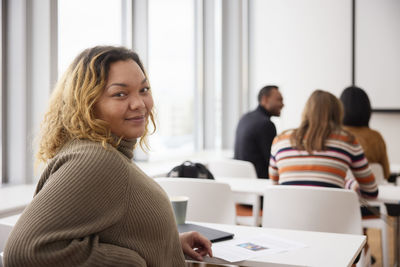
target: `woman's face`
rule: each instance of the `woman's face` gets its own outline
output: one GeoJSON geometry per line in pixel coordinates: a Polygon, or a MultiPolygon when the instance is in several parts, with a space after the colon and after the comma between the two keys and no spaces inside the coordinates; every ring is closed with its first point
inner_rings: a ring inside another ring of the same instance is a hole
{"type": "Polygon", "coordinates": [[[109,72],[107,84],[99,100],[95,105],[95,113],[97,117],[109,123],[112,133],[125,139],[134,139],[143,136],[145,130],[145,126],[150,112],[153,106],[153,101],[148,81],[137,63],[132,60],[118,61],[111,64],[109,72]]]}

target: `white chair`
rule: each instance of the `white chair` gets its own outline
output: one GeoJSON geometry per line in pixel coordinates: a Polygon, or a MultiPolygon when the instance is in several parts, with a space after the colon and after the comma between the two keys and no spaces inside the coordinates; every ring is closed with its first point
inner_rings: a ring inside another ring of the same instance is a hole
{"type": "MultiPolygon", "coordinates": [[[[387,223],[380,218],[371,218],[367,219],[363,219],[362,224],[364,228],[375,228],[380,230],[381,234],[382,260],[383,267],[389,266],[389,256],[387,232],[387,223]]],[[[384,176],[383,167],[378,163],[369,163],[371,170],[375,177],[376,183],[379,185],[389,184],[388,183],[384,176]]],[[[381,213],[385,215],[387,214],[386,207],[383,203],[381,203],[370,201],[369,205],[379,207],[381,213]]],[[[347,173],[346,179],[354,179],[354,176],[349,169],[347,173]]]]}
{"type": "MultiPolygon", "coordinates": [[[[276,186],[269,187],[265,192],[264,199],[262,226],[264,227],[281,228],[299,230],[327,232],[337,233],[362,235],[362,228],[360,207],[357,194],[350,190],[330,188],[303,186],[276,186]]],[[[363,254],[360,261],[364,260],[363,254]]],[[[369,261],[367,255],[365,260],[369,261]]]]}
{"type": "MultiPolygon", "coordinates": [[[[382,257],[382,262],[384,267],[389,266],[389,256],[387,232],[387,223],[383,220],[379,218],[372,219],[363,219],[362,224],[364,228],[375,228],[380,229],[381,233],[382,257]]],[[[389,184],[385,178],[383,168],[381,164],[377,163],[371,163],[369,164],[374,175],[377,183],[379,185],[389,184]]],[[[369,201],[369,204],[373,206],[379,206],[381,214],[387,215],[386,206],[382,203],[377,202],[369,201]]]]}
{"type": "MultiPolygon", "coordinates": [[[[6,217],[0,219],[0,253],[4,252],[4,248],[7,241],[8,237],[11,232],[13,227],[17,221],[21,214],[17,214],[12,216],[6,217]]],[[[2,263],[3,257],[3,255],[1,254],[0,259],[0,267],[3,266],[3,261],[2,263]]]]}
{"type": "Polygon", "coordinates": [[[388,184],[388,181],[385,179],[384,174],[383,168],[381,164],[377,163],[371,163],[369,164],[373,174],[374,174],[375,178],[376,181],[378,185],[387,184],[388,184]]]}
{"type": "MultiPolygon", "coordinates": [[[[376,182],[379,185],[386,184],[388,183],[384,176],[383,167],[378,163],[369,163],[369,165],[373,174],[374,174],[376,182]]],[[[354,180],[355,179],[350,169],[347,170],[347,171],[345,180],[352,179],[354,180]]]]}
{"type": "Polygon", "coordinates": [[[186,219],[189,221],[208,222],[212,223],[235,224],[235,211],[233,194],[229,185],[212,180],[193,178],[156,178],[155,180],[166,192],[170,196],[177,196],[181,195],[189,197],[186,219]]]}
{"type": "Polygon", "coordinates": [[[229,159],[220,159],[216,160],[212,160],[207,163],[208,169],[212,172],[214,176],[233,177],[242,177],[257,178],[257,174],[254,165],[250,162],[241,160],[229,159]]]}
{"type": "MultiPolygon", "coordinates": [[[[218,181],[218,177],[229,177],[233,178],[237,177],[241,178],[258,179],[256,171],[254,166],[251,162],[239,160],[231,159],[221,159],[217,160],[212,160],[207,163],[207,167],[218,181]]],[[[248,216],[237,216],[237,220],[238,224],[257,226],[260,224],[259,212],[260,210],[260,198],[256,195],[243,194],[239,193],[234,193],[234,197],[235,203],[239,204],[243,204],[252,205],[253,214],[250,221],[248,216]]]]}
{"type": "MultiPolygon", "coordinates": [[[[375,228],[380,230],[381,234],[382,259],[382,263],[383,267],[388,267],[389,265],[389,258],[388,237],[387,239],[388,232],[387,228],[388,226],[386,221],[381,218],[363,218],[362,221],[362,226],[365,228],[375,228]]],[[[387,217],[387,212],[385,204],[381,202],[373,201],[368,201],[369,206],[375,207],[379,207],[379,212],[384,215],[383,216],[387,217]]]]}

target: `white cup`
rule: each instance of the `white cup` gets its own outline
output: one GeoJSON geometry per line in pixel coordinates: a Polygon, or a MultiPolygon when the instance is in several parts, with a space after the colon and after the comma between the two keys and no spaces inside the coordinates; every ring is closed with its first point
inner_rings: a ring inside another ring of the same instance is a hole
{"type": "Polygon", "coordinates": [[[189,198],[186,196],[171,196],[170,199],[173,209],[175,217],[175,219],[177,224],[184,224],[186,220],[187,205],[188,203],[189,198]]]}

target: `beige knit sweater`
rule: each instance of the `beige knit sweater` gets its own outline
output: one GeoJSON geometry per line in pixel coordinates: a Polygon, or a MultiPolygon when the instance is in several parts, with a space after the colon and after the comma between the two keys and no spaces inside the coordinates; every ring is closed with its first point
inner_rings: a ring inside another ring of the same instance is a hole
{"type": "Polygon", "coordinates": [[[117,149],[113,148],[105,149],[98,143],[80,140],[74,140],[64,146],[62,150],[49,162],[38,183],[36,194],[31,203],[24,211],[14,228],[7,242],[4,253],[5,266],[153,266],[185,266],[184,259],[170,202],[166,194],[153,180],[149,178],[131,161],[134,142],[123,141],[117,149]]]}

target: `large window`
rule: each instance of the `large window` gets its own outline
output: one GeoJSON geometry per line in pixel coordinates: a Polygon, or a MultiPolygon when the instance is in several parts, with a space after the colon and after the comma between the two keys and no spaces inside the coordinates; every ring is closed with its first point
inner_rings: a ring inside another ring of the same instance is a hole
{"type": "MultiPolygon", "coordinates": [[[[195,2],[190,0],[148,0],[148,72],[154,96],[157,124],[157,132],[150,137],[151,155],[162,157],[173,150],[178,153],[183,152],[193,151],[195,146],[194,108],[195,76],[195,2]]],[[[129,24],[129,1],[125,0],[59,0],[58,11],[58,71],[59,75],[64,71],[78,53],[88,47],[105,44],[130,46],[131,31],[129,24]]]]}
{"type": "Polygon", "coordinates": [[[127,45],[124,40],[127,40],[125,34],[129,33],[125,26],[129,24],[125,22],[126,14],[126,8],[122,8],[127,1],[123,0],[59,0],[58,5],[58,71],[59,75],[64,72],[68,66],[79,52],[86,48],[98,45],[127,45]]]}
{"type": "Polygon", "coordinates": [[[157,132],[150,139],[150,144],[155,156],[161,156],[168,152],[168,154],[185,152],[194,150],[195,143],[194,110],[195,101],[194,97],[195,87],[195,8],[194,1],[186,0],[149,0],[149,48],[148,69],[149,77],[154,97],[157,114],[158,126],[157,132]]]}
{"type": "Polygon", "coordinates": [[[87,48],[99,45],[121,45],[137,49],[144,61],[152,86],[157,114],[157,132],[150,137],[151,159],[190,153],[196,148],[210,148],[219,147],[221,131],[221,56],[221,1],[173,0],[93,0],[11,1],[0,0],[2,29],[1,34],[2,51],[1,58],[3,75],[0,79],[1,88],[0,103],[0,140],[1,159],[0,166],[4,182],[17,184],[34,181],[33,160],[34,153],[32,139],[37,133],[51,91],[58,76],[62,74],[78,53],[87,48]]]}
{"type": "Polygon", "coordinates": [[[0,174],[1,172],[0,184],[2,184],[3,180],[4,178],[5,180],[3,169],[3,117],[3,103],[2,105],[3,97],[3,39],[4,41],[3,33],[4,35],[3,28],[3,22],[4,18],[3,9],[3,0],[0,0],[0,12],[1,16],[0,25],[0,174]]]}

